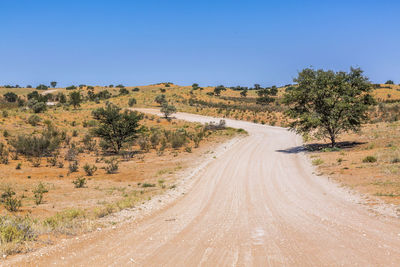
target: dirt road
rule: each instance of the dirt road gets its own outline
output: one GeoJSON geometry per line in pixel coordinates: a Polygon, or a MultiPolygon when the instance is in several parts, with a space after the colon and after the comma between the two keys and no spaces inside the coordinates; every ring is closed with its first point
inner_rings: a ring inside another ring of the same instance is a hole
{"type": "MultiPolygon", "coordinates": [[[[357,204],[358,198],[333,184],[323,177],[314,175],[312,167],[306,157],[296,149],[301,143],[300,138],[282,128],[257,125],[251,123],[227,120],[228,126],[247,129],[249,135],[233,145],[209,164],[196,178],[189,192],[162,209],[139,221],[134,221],[116,228],[94,233],[78,240],[71,240],[59,246],[29,255],[14,257],[8,264],[18,266],[24,265],[97,266],[319,266],[400,266],[400,219],[374,214],[363,205],[357,204]]],[[[177,114],[178,118],[194,121],[209,122],[210,118],[187,114],[177,114]]]]}

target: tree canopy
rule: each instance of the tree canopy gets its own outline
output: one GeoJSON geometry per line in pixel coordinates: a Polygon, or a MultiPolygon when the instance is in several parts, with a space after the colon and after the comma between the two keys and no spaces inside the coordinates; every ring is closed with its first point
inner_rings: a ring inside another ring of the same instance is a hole
{"type": "Polygon", "coordinates": [[[222,91],[226,91],[226,88],[222,85],[220,85],[214,88],[214,93],[216,96],[220,96],[220,95],[222,91]]]}
{"type": "Polygon", "coordinates": [[[69,103],[75,107],[73,108],[75,108],[79,107],[82,101],[82,96],[80,92],[78,91],[74,91],[69,94],[69,103]]]}
{"type": "Polygon", "coordinates": [[[47,90],[48,88],[49,87],[43,84],[41,84],[37,86],[36,89],[41,90],[47,90]]]}
{"type": "Polygon", "coordinates": [[[261,104],[262,105],[270,103],[275,101],[275,97],[274,99],[273,96],[276,96],[278,92],[278,90],[276,86],[272,86],[267,88],[261,89],[257,91],[258,96],[257,100],[257,104],[261,104]]]}
{"type": "Polygon", "coordinates": [[[18,97],[15,93],[11,92],[8,92],[3,95],[5,100],[8,102],[16,102],[18,98],[18,97]]]}
{"type": "Polygon", "coordinates": [[[120,107],[110,104],[103,108],[99,108],[93,111],[93,118],[99,122],[99,126],[92,131],[97,136],[101,138],[110,145],[110,147],[116,154],[120,151],[124,144],[135,139],[137,136],[137,134],[140,130],[139,126],[139,121],[143,118],[143,114],[139,113],[135,111],[126,110],[122,112],[120,107]]]}
{"type": "Polygon", "coordinates": [[[362,123],[366,122],[368,118],[367,110],[369,106],[376,102],[370,94],[372,87],[367,77],[363,76],[363,71],[358,68],[351,68],[349,73],[341,71],[339,72],[319,70],[315,70],[308,68],[300,72],[294,81],[298,84],[285,94],[283,102],[290,106],[287,111],[287,115],[294,120],[291,124],[291,129],[301,134],[311,134],[318,138],[329,138],[333,148],[336,144],[336,140],[338,135],[344,132],[353,131],[358,131],[362,123]]]}
{"type": "Polygon", "coordinates": [[[241,97],[247,97],[248,91],[249,90],[245,89],[241,91],[240,94],[241,97]]]}
{"type": "Polygon", "coordinates": [[[160,94],[162,95],[158,95],[156,96],[154,101],[160,105],[162,106],[164,102],[165,103],[167,102],[166,97],[164,94],[160,94]]]}
{"type": "Polygon", "coordinates": [[[160,111],[164,114],[165,118],[168,118],[170,114],[176,113],[176,109],[175,106],[171,105],[170,105],[166,102],[164,102],[161,107],[160,111]]]}

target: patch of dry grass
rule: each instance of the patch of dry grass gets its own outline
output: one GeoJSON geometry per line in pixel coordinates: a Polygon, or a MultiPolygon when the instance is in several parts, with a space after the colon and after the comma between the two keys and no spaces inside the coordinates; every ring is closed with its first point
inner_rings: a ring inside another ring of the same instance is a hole
{"type": "Polygon", "coordinates": [[[396,204],[400,204],[400,122],[394,122],[390,123],[385,123],[369,124],[364,126],[359,134],[355,133],[341,136],[341,141],[345,141],[354,144],[338,150],[322,150],[310,153],[314,156],[318,156],[324,162],[317,168],[323,173],[333,178],[342,184],[368,194],[377,196],[390,203],[396,204]]]}

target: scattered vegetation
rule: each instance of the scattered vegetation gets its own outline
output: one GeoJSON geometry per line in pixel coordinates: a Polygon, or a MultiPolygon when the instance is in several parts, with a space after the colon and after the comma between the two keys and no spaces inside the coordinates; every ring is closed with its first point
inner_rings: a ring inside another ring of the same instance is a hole
{"type": "Polygon", "coordinates": [[[363,161],[365,163],[373,163],[377,161],[377,158],[373,156],[368,156],[364,158],[363,161]]]}

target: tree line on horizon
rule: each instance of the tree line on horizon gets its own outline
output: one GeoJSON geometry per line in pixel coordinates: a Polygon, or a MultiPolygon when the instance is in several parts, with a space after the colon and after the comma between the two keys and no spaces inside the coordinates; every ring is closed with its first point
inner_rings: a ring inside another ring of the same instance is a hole
{"type": "MultiPolygon", "coordinates": [[[[341,133],[359,130],[362,124],[368,121],[368,108],[377,103],[370,93],[374,86],[364,74],[360,68],[351,68],[349,72],[340,71],[336,72],[331,70],[326,71],[321,69],[317,70],[307,68],[298,73],[297,77],[293,80],[294,84],[285,85],[286,89],[283,98],[283,103],[286,107],[285,113],[291,120],[290,129],[300,134],[311,134],[318,138],[329,138],[332,147],[336,146],[337,138],[341,133]]],[[[240,97],[247,97],[248,90],[255,90],[258,96],[256,103],[260,105],[267,105],[275,101],[279,91],[277,86],[263,87],[259,84],[255,84],[251,88],[239,86],[229,88],[240,92],[240,97]]],[[[156,97],[154,101],[161,105],[161,112],[167,117],[176,112],[176,108],[168,103],[163,94],[156,97]]],[[[69,103],[77,108],[83,100],[78,90],[69,94],[69,103]]],[[[207,92],[207,95],[219,97],[228,88],[223,85],[215,86],[213,91],[207,92]]],[[[8,102],[15,102],[18,96],[9,92],[3,96],[8,102]]],[[[197,82],[192,85],[192,90],[204,90],[197,82]]],[[[120,89],[120,94],[125,94],[124,90],[128,92],[123,84],[115,86],[120,89]]],[[[48,86],[41,84],[35,87],[39,90],[48,90],[48,86]]],[[[36,102],[32,106],[39,105],[40,101],[38,96],[31,96],[36,102]]],[[[57,87],[57,81],[49,83],[52,88],[57,87]]],[[[394,80],[389,80],[385,83],[389,85],[394,84],[394,80]]],[[[66,88],[72,90],[78,89],[74,85],[66,88]]],[[[93,90],[92,86],[80,85],[88,88],[93,90]]],[[[168,87],[173,83],[167,83],[168,87]]],[[[112,88],[113,84],[108,86],[112,88]]],[[[62,100],[65,101],[65,95],[62,100]]]]}

